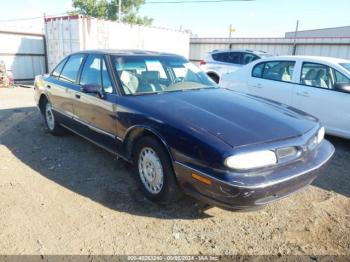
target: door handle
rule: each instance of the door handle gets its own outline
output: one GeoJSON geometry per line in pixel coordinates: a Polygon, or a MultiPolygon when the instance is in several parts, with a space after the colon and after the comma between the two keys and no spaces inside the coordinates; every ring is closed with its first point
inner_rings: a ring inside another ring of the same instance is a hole
{"type": "Polygon", "coordinates": [[[46,85],[47,88],[50,89],[51,89],[51,86],[50,85],[46,85]]]}
{"type": "Polygon", "coordinates": [[[78,99],[80,99],[81,95],[77,93],[76,92],[75,97],[78,99]]]}
{"type": "Polygon", "coordinates": [[[295,93],[299,96],[308,97],[310,97],[310,94],[308,92],[304,91],[305,92],[299,92],[295,93]]]}
{"type": "Polygon", "coordinates": [[[262,84],[258,83],[260,84],[253,85],[253,87],[258,88],[262,88],[262,84]]]}

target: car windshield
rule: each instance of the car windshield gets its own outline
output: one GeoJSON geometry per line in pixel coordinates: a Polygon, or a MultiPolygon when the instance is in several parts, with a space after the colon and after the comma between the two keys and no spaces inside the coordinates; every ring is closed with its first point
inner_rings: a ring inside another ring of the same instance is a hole
{"type": "Polygon", "coordinates": [[[340,65],[344,68],[349,72],[350,72],[350,63],[340,63],[340,65]]]}
{"type": "Polygon", "coordinates": [[[134,55],[132,56],[112,56],[112,63],[114,71],[119,77],[125,95],[138,95],[159,93],[179,91],[194,90],[212,88],[218,88],[218,86],[202,71],[182,57],[178,56],[148,56],[134,55]]]}

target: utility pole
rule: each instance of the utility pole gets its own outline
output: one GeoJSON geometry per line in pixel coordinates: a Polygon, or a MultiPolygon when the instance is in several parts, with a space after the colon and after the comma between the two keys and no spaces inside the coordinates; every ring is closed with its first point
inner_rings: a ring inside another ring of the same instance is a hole
{"type": "MultiPolygon", "coordinates": [[[[45,65],[44,72],[42,73],[47,73],[49,72],[48,65],[48,60],[47,47],[47,43],[46,38],[48,35],[48,33],[46,23],[46,13],[43,14],[45,27],[44,26],[45,34],[43,36],[43,41],[44,53],[45,65]]],[[[41,61],[40,59],[39,61],[41,61]]]]}
{"type": "Polygon", "coordinates": [[[297,20],[295,33],[294,36],[293,50],[292,55],[296,55],[297,43],[297,36],[299,25],[299,20],[297,20]]]}
{"type": "Polygon", "coordinates": [[[117,7],[118,11],[117,15],[119,24],[121,22],[122,10],[122,0],[117,0],[118,2],[117,7]]]}
{"type": "Polygon", "coordinates": [[[232,49],[231,39],[232,35],[232,32],[235,32],[235,30],[232,26],[232,24],[230,24],[229,29],[229,49],[232,49]]]}

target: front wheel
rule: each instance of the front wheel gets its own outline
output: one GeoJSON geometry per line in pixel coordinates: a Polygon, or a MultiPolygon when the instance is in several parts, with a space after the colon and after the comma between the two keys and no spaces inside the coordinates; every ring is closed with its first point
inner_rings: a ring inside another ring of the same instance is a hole
{"type": "Polygon", "coordinates": [[[44,112],[45,123],[48,130],[51,134],[59,136],[60,135],[64,135],[66,132],[66,130],[61,126],[60,125],[55,118],[52,107],[51,103],[48,101],[46,101],[44,105],[44,112]]]}
{"type": "Polygon", "coordinates": [[[181,197],[181,193],[178,187],[168,152],[164,148],[157,140],[150,137],[144,137],[139,140],[137,144],[134,156],[134,160],[137,167],[140,186],[143,192],[147,198],[155,202],[165,204],[173,202],[177,200],[181,197]]]}

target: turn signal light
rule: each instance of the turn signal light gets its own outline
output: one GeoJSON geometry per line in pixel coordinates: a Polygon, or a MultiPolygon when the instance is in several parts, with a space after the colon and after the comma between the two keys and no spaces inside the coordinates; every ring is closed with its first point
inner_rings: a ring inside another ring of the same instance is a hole
{"type": "Polygon", "coordinates": [[[212,184],[212,181],[209,179],[194,173],[192,173],[192,178],[197,180],[205,184],[210,185],[212,184]]]}

